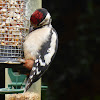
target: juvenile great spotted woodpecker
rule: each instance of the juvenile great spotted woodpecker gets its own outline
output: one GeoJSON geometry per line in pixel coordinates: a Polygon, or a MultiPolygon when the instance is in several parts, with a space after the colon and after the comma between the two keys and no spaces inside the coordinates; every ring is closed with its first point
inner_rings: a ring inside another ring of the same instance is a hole
{"type": "Polygon", "coordinates": [[[40,78],[48,68],[54,57],[57,51],[58,45],[58,37],[56,32],[54,28],[52,27],[51,22],[51,17],[49,12],[44,8],[39,8],[41,9],[38,9],[32,14],[30,18],[31,26],[33,26],[33,28],[32,32],[29,33],[25,39],[25,41],[23,45],[24,51],[25,62],[24,66],[25,66],[29,69],[31,69],[29,77],[26,83],[25,89],[24,92],[26,92],[31,86],[31,85],[39,79],[40,79],[40,78]]]}

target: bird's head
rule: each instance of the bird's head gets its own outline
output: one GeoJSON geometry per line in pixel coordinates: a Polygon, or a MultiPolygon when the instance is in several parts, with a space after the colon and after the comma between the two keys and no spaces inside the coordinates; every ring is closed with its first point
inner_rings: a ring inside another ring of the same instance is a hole
{"type": "Polygon", "coordinates": [[[41,9],[37,9],[31,16],[30,18],[31,26],[32,24],[34,28],[42,27],[43,26],[51,24],[51,17],[49,12],[44,8],[39,8],[41,9]]]}

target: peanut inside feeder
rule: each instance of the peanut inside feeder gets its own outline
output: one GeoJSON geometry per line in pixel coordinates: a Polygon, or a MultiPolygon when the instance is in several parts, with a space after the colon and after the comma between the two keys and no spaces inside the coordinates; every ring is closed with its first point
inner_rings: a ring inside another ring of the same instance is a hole
{"type": "Polygon", "coordinates": [[[27,27],[26,22],[27,21],[29,20],[26,20],[25,13],[26,8],[24,7],[26,7],[25,4],[26,4],[25,0],[1,0],[0,3],[0,59],[2,59],[3,61],[3,59],[8,57],[10,58],[14,58],[13,60],[22,56],[22,49],[23,39],[23,35],[24,37],[27,31],[27,27]]]}

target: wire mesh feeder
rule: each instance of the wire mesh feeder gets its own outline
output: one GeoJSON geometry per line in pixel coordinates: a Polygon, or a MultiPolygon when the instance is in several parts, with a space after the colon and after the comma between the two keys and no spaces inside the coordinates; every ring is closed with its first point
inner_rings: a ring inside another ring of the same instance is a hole
{"type": "Polygon", "coordinates": [[[9,63],[11,64],[15,63],[19,63],[18,60],[18,58],[22,57],[23,53],[22,47],[24,39],[25,36],[28,31],[28,28],[27,23],[29,22],[26,18],[25,14],[26,6],[26,1],[24,0],[0,0],[0,63],[9,63]]]}

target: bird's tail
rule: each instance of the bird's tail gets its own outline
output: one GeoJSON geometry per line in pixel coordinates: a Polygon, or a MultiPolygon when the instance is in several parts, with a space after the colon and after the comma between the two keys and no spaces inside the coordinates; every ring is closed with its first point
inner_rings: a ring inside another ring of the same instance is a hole
{"type": "Polygon", "coordinates": [[[29,78],[31,77],[29,77],[25,86],[24,92],[26,92],[31,86],[33,82],[32,83],[33,80],[29,78]]]}
{"type": "Polygon", "coordinates": [[[27,81],[24,92],[25,92],[30,88],[33,83],[40,79],[40,78],[42,74],[42,72],[40,72],[37,76],[36,72],[37,74],[37,69],[33,70],[31,70],[30,75],[27,81]]]}

